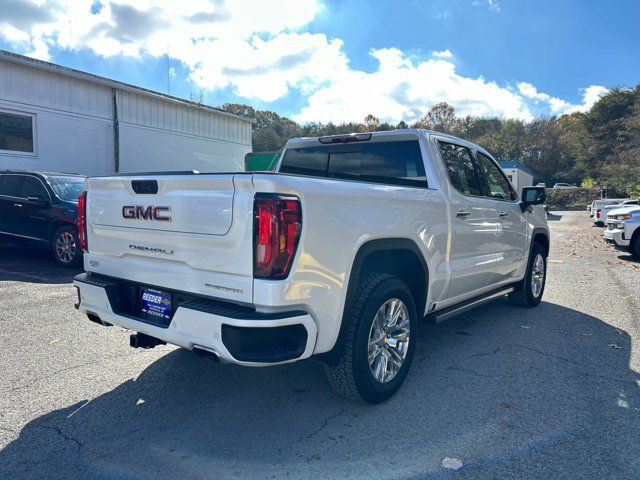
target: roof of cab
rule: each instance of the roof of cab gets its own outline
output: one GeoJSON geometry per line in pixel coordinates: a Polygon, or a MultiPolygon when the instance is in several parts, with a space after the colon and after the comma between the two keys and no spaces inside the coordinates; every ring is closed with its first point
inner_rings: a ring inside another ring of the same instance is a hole
{"type": "Polygon", "coordinates": [[[16,170],[0,170],[0,174],[5,174],[9,173],[14,174],[22,174],[39,175],[48,177],[57,176],[71,176],[75,177],[86,178],[86,176],[81,174],[64,172],[48,172],[38,171],[16,170]]]}
{"type": "Polygon", "coordinates": [[[394,140],[398,141],[430,136],[434,136],[442,140],[446,140],[463,145],[486,154],[491,155],[485,149],[464,139],[432,130],[422,129],[397,129],[388,131],[356,132],[349,134],[342,134],[318,137],[302,137],[290,139],[284,148],[299,148],[311,146],[319,146],[325,144],[320,141],[321,138],[333,138],[360,135],[371,135],[370,140],[363,141],[374,141],[394,140]]]}

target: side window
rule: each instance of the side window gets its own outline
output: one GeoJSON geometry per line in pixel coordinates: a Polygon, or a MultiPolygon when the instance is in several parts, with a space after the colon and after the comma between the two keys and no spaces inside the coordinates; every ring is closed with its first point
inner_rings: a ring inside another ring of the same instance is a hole
{"type": "Polygon", "coordinates": [[[479,169],[481,173],[483,190],[483,195],[496,199],[514,201],[518,199],[517,193],[500,168],[488,157],[478,151],[477,157],[479,169]]]}
{"type": "Polygon", "coordinates": [[[48,193],[43,186],[40,180],[34,177],[26,176],[22,184],[21,188],[21,192],[18,196],[23,198],[27,198],[31,196],[39,196],[43,198],[50,198],[48,193]]]}
{"type": "Polygon", "coordinates": [[[0,195],[14,197],[20,197],[20,188],[24,177],[20,175],[5,175],[0,178],[0,195]]]}
{"type": "Polygon", "coordinates": [[[29,115],[23,115],[4,112],[0,111],[0,150],[31,153],[34,153],[33,134],[33,117],[29,115]]]}
{"type": "Polygon", "coordinates": [[[439,146],[451,184],[460,192],[466,195],[482,196],[482,194],[475,167],[470,153],[468,149],[458,145],[442,142],[438,142],[439,146]]]}

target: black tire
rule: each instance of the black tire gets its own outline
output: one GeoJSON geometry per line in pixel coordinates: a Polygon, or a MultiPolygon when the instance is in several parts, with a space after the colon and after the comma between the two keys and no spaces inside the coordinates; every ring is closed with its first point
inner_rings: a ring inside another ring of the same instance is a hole
{"type": "Polygon", "coordinates": [[[413,357],[417,335],[417,318],[415,304],[411,292],[406,284],[394,276],[378,273],[370,273],[362,276],[359,281],[356,294],[350,311],[345,313],[344,345],[337,365],[325,365],[328,381],[339,394],[354,400],[372,404],[383,402],[395,394],[402,384],[409,370],[413,357]],[[369,336],[375,316],[380,308],[392,299],[400,299],[405,305],[409,322],[409,340],[405,357],[400,368],[392,379],[384,384],[376,380],[369,365],[368,354],[369,336]]]}
{"type": "Polygon", "coordinates": [[[59,265],[67,267],[76,267],[82,264],[82,254],[76,227],[65,226],[58,229],[52,237],[52,248],[54,259],[59,265]],[[70,246],[67,248],[63,248],[62,244],[70,246]]]}
{"type": "Polygon", "coordinates": [[[636,233],[636,234],[632,239],[631,243],[630,244],[630,252],[636,259],[640,261],[640,233],[636,233]]]}
{"type": "Polygon", "coordinates": [[[544,247],[541,243],[535,242],[532,245],[528,265],[524,279],[517,285],[515,290],[509,294],[509,299],[512,304],[520,307],[531,308],[536,307],[541,301],[543,296],[546,283],[547,269],[547,255],[544,247]],[[532,274],[537,256],[541,256],[543,264],[544,272],[541,289],[538,295],[535,295],[533,287],[534,277],[532,274]]]}

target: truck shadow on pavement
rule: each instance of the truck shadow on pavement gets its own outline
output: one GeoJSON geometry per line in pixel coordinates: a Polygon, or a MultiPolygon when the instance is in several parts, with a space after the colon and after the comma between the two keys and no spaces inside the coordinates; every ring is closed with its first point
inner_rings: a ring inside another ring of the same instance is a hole
{"type": "Polygon", "coordinates": [[[41,248],[0,242],[0,281],[14,281],[34,283],[63,284],[72,282],[74,276],[83,271],[82,268],[66,268],[55,263],[50,250],[41,248]]]}
{"type": "MultiPolygon", "coordinates": [[[[26,425],[0,453],[0,478],[304,478],[614,478],[638,478],[640,451],[638,374],[629,368],[631,337],[594,317],[545,301],[535,310],[516,309],[500,300],[438,326],[421,324],[414,364],[406,383],[395,398],[377,407],[356,404],[336,396],[324,380],[322,366],[312,361],[287,366],[259,369],[220,365],[184,350],[172,350],[148,366],[139,376],[94,399],[45,414],[26,425]],[[455,472],[441,468],[444,457],[459,458],[465,466],[455,472]]],[[[125,332],[113,331],[125,341],[125,332]]]]}
{"type": "Polygon", "coordinates": [[[630,254],[620,254],[622,255],[618,255],[618,259],[629,262],[632,264],[640,264],[640,260],[637,259],[637,258],[630,254]]]}

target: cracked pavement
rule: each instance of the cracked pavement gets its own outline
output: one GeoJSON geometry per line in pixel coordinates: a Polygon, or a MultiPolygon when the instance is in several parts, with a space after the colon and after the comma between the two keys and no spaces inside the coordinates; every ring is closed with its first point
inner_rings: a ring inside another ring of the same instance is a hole
{"type": "Polygon", "coordinates": [[[519,310],[501,299],[437,326],[421,323],[414,365],[399,395],[379,406],[359,405],[336,396],[325,381],[321,366],[309,360],[290,366],[256,369],[221,365],[167,345],[146,351],[128,348],[128,333],[116,327],[107,328],[91,323],[74,310],[75,292],[70,282],[75,272],[56,267],[47,253],[0,244],[0,479],[170,479],[177,478],[206,479],[319,478],[408,479],[439,478],[507,479],[640,478],[640,264],[601,242],[602,229],[592,227],[587,212],[559,212],[550,218],[552,242],[547,289],[539,309],[519,310]],[[445,458],[459,459],[463,465],[459,470],[446,470],[441,464],[445,458]]]}

